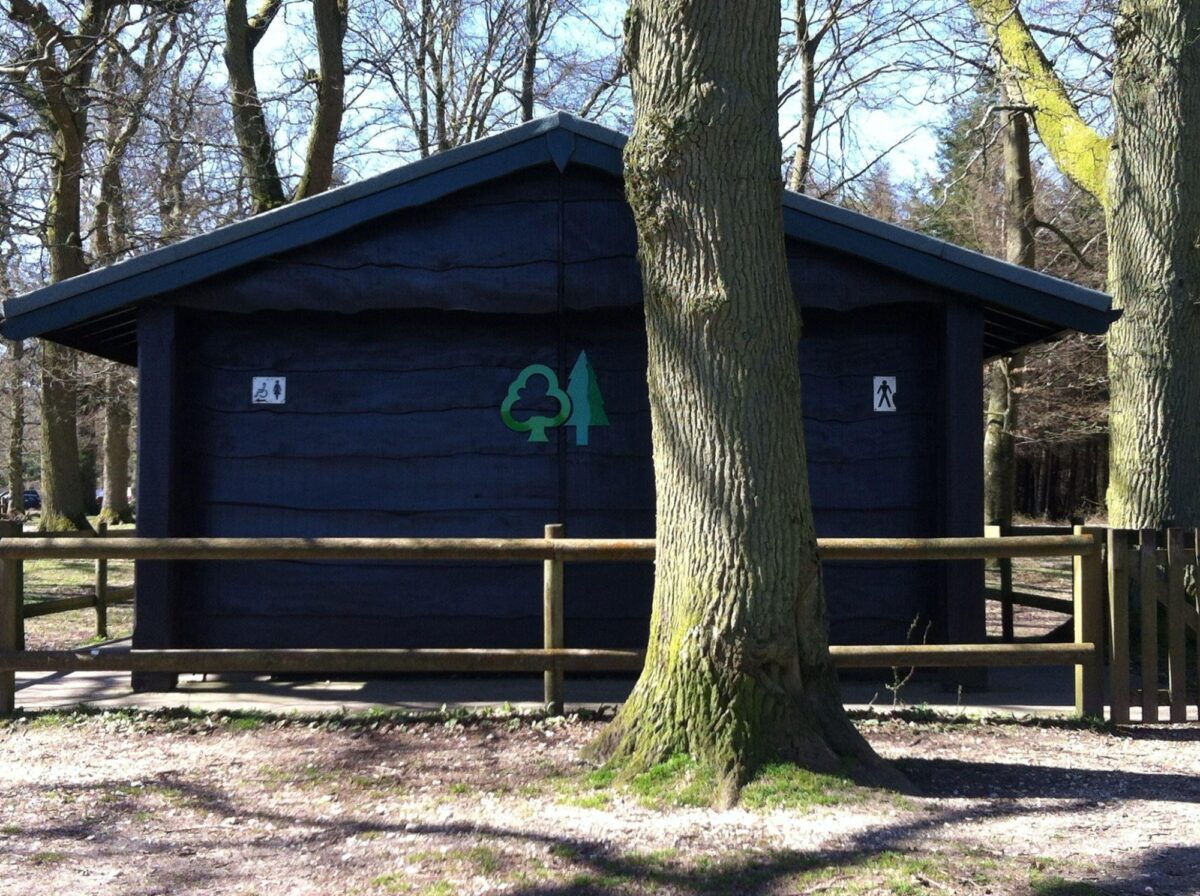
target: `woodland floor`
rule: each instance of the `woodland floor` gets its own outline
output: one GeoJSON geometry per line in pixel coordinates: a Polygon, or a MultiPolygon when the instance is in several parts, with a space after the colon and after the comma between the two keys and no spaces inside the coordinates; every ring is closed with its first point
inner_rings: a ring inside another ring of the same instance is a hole
{"type": "Polygon", "coordinates": [[[746,791],[743,807],[720,812],[705,807],[711,788],[689,765],[672,763],[621,787],[579,757],[604,720],[446,717],[421,720],[396,716],[312,720],[246,715],[110,714],[27,715],[0,725],[0,894],[414,894],[436,896],[465,893],[558,894],[1008,894],[1200,894],[1200,728],[1098,730],[1079,726],[865,718],[858,722],[878,751],[895,761],[922,790],[917,798],[864,790],[840,781],[774,772],[746,791]]]}
{"type": "MultiPolygon", "coordinates": [[[[963,894],[1200,894],[1200,726],[1096,728],[1069,724],[863,717],[857,723],[879,752],[896,762],[921,790],[916,798],[860,789],[844,781],[774,772],[750,787],[740,808],[718,812],[704,806],[712,787],[685,763],[671,763],[627,785],[617,785],[580,758],[604,719],[538,719],[498,711],[489,716],[296,718],[241,714],[201,715],[173,712],[33,713],[0,724],[0,894],[382,894],[449,896],[453,894],[963,894]]],[[[74,647],[95,637],[94,612],[76,611],[28,621],[29,647],[74,647]]],[[[33,600],[84,592],[91,581],[91,564],[30,565],[26,581],[33,600]]],[[[1069,567],[1032,563],[1017,573],[1018,590],[1069,594],[1069,567]]],[[[1063,617],[1017,607],[1017,634],[1045,632],[1063,617]]],[[[110,608],[110,634],[127,635],[132,620],[127,606],[110,608]]],[[[126,584],[131,571],[114,563],[112,582],[126,584]]]]}

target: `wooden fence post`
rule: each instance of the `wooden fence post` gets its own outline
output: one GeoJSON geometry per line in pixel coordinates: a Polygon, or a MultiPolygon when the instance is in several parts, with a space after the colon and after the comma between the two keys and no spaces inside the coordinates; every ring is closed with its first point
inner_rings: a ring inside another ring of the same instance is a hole
{"type": "MultiPolygon", "coordinates": [[[[21,650],[24,646],[23,589],[22,560],[18,559],[0,560],[0,650],[21,650]]],[[[0,671],[0,715],[10,716],[15,710],[15,671],[0,671]]],[[[0,523],[0,538],[9,538],[19,535],[22,530],[21,522],[5,521],[0,523]]]]}
{"type": "MultiPolygon", "coordinates": [[[[543,608],[544,648],[549,649],[562,649],[564,645],[563,561],[556,557],[544,561],[543,569],[544,575],[543,608]]],[[[550,715],[561,715],[564,707],[564,676],[561,664],[555,660],[554,666],[544,672],[544,702],[550,715]]],[[[550,540],[564,538],[566,528],[561,524],[545,525],[545,539],[550,540]]]]}
{"type": "MultiPolygon", "coordinates": [[[[999,575],[999,595],[1001,622],[1001,640],[1006,643],[1012,643],[1015,637],[1014,624],[1013,578],[1013,562],[1011,558],[995,558],[999,575]]],[[[985,525],[985,536],[991,538],[1002,538],[1012,534],[1007,527],[998,525],[985,525]]]]}
{"type": "Polygon", "coordinates": [[[1115,723],[1126,724],[1130,722],[1129,585],[1129,533],[1123,530],[1109,529],[1107,533],[1109,626],[1109,642],[1108,657],[1110,673],[1111,707],[1111,720],[1115,723]]]}
{"type": "Polygon", "coordinates": [[[1173,722],[1187,722],[1186,619],[1185,577],[1187,561],[1185,555],[1183,532],[1180,528],[1168,528],[1167,533],[1167,596],[1169,720],[1173,722]]]}
{"type": "Polygon", "coordinates": [[[1096,541],[1096,547],[1090,554],[1074,556],[1074,635],[1076,643],[1091,643],[1096,645],[1089,661],[1075,667],[1075,710],[1080,715],[1104,718],[1104,700],[1104,566],[1100,546],[1102,542],[1102,529],[1078,526],[1073,530],[1076,535],[1091,534],[1096,541]]]}
{"type": "Polygon", "coordinates": [[[1142,723],[1158,722],[1159,714],[1158,675],[1158,607],[1164,583],[1158,571],[1157,530],[1143,528],[1140,532],[1140,665],[1142,689],[1142,723]]]}
{"type": "MultiPolygon", "coordinates": [[[[95,596],[96,630],[97,637],[108,638],[107,617],[108,589],[107,560],[97,559],[95,563],[95,596]]],[[[100,522],[97,527],[97,535],[102,538],[106,536],[108,525],[104,522],[100,522]]]]}

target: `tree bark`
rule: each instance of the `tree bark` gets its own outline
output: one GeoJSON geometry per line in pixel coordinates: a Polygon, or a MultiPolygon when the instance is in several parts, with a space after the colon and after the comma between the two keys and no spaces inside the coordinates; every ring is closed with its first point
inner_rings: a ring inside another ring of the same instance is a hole
{"type": "Polygon", "coordinates": [[[1111,525],[1128,528],[1163,525],[1200,526],[1200,478],[1195,471],[1200,449],[1200,257],[1195,244],[1200,230],[1200,146],[1194,134],[1200,123],[1200,10],[1194,2],[1123,2],[1115,31],[1117,58],[1113,86],[1117,124],[1108,214],[1110,240],[1109,287],[1122,316],[1110,329],[1108,342],[1111,385],[1109,517],[1111,525]]]}
{"type": "Polygon", "coordinates": [[[323,192],[331,186],[335,151],[339,137],[344,107],[345,79],[343,44],[347,26],[347,0],[313,0],[313,12],[320,68],[317,74],[317,100],[311,124],[304,171],[293,198],[298,200],[323,192]]]}
{"type": "Polygon", "coordinates": [[[798,51],[801,55],[801,120],[800,133],[789,176],[789,189],[802,194],[807,185],[811,164],[812,148],[817,108],[815,55],[820,42],[811,38],[807,13],[807,0],[795,0],[796,36],[798,51]]]}
{"type": "Polygon", "coordinates": [[[877,758],[844,714],[827,645],[827,620],[807,482],[796,349],[800,324],[784,258],[776,87],[779,5],[771,0],[733,4],[720,0],[698,0],[687,4],[634,0],[625,20],[625,51],[635,104],[635,127],[625,150],[626,190],[638,228],[649,354],[649,383],[657,490],[657,562],[651,630],[646,666],[630,697],[597,744],[597,752],[630,769],[643,768],[683,752],[712,767],[721,780],[719,799],[727,803],[764,762],[783,760],[834,773],[849,759],[866,777],[899,783],[899,776],[877,758]]]}
{"type": "Polygon", "coordinates": [[[521,87],[520,100],[522,121],[529,121],[533,119],[534,114],[536,79],[536,69],[544,26],[550,0],[526,0],[526,40],[521,69],[521,87]]]}
{"type": "Polygon", "coordinates": [[[282,0],[264,0],[257,13],[248,19],[246,0],[226,0],[226,41],[224,55],[230,84],[233,124],[239,147],[243,171],[248,182],[254,211],[258,213],[285,204],[287,200],[278,170],[275,151],[256,83],[254,63],[254,51],[282,6],[282,0]]]}
{"type": "MultiPolygon", "coordinates": [[[[1023,353],[992,361],[987,378],[987,404],[984,451],[984,524],[1008,527],[1012,526],[1015,501],[1015,474],[1016,456],[1014,434],[1018,423],[1020,382],[1023,353]]],[[[1006,261],[1031,268],[1036,266],[1034,186],[1031,161],[1028,122],[1024,111],[1002,111],[1005,207],[1005,239],[1006,261]]],[[[1010,91],[1001,86],[1001,106],[1010,106],[1010,91]]]]}
{"type": "Polygon", "coordinates": [[[129,399],[121,381],[122,375],[119,369],[110,368],[106,380],[103,486],[103,500],[100,519],[108,524],[128,523],[133,519],[128,500],[130,448],[129,441],[131,418],[129,399]]]}

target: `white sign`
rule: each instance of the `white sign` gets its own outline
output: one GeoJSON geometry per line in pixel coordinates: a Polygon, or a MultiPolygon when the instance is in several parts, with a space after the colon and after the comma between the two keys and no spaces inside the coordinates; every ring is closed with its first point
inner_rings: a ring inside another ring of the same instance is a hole
{"type": "Polygon", "coordinates": [[[252,404],[284,404],[286,400],[286,377],[269,376],[252,378],[252,404]]]}
{"type": "Polygon", "coordinates": [[[896,382],[896,376],[875,376],[873,380],[872,405],[875,412],[896,412],[895,402],[896,382]]]}

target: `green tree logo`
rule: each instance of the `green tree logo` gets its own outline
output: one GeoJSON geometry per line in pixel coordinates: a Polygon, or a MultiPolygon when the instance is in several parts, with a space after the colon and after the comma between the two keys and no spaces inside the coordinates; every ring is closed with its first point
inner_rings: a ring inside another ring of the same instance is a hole
{"type": "Polygon", "coordinates": [[[576,446],[587,446],[589,442],[589,430],[591,426],[604,427],[610,424],[605,412],[604,401],[596,379],[595,373],[585,352],[581,352],[569,376],[567,392],[572,403],[572,413],[566,422],[567,426],[576,428],[576,446]]]}
{"type": "Polygon", "coordinates": [[[528,442],[547,442],[546,429],[559,426],[567,419],[571,412],[571,401],[567,394],[561,390],[557,374],[547,366],[540,364],[533,364],[522,370],[510,386],[500,409],[501,418],[507,427],[516,432],[530,432],[528,442]],[[546,381],[546,396],[558,402],[559,410],[555,416],[533,415],[524,420],[518,420],[513,416],[512,409],[520,399],[531,378],[536,376],[541,377],[546,381]]]}
{"type": "Polygon", "coordinates": [[[585,352],[581,352],[570,374],[566,392],[561,389],[557,374],[546,365],[534,364],[522,370],[510,386],[500,409],[501,418],[507,427],[513,431],[530,433],[528,442],[548,442],[546,431],[564,424],[575,429],[577,446],[589,445],[589,427],[607,427],[609,423],[595,373],[585,352]],[[559,412],[551,417],[540,413],[519,421],[512,412],[533,377],[542,377],[546,383],[545,395],[559,404],[559,412]]]}

